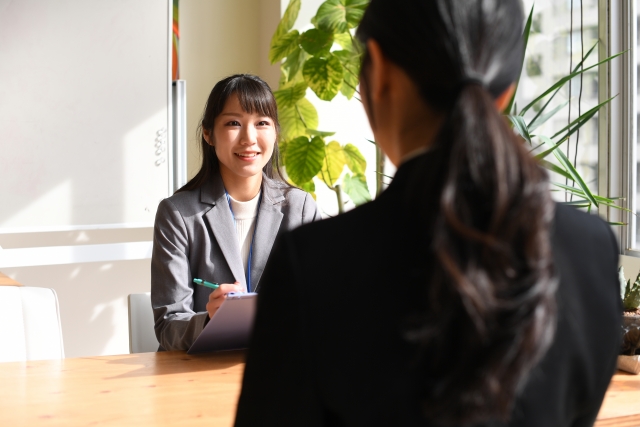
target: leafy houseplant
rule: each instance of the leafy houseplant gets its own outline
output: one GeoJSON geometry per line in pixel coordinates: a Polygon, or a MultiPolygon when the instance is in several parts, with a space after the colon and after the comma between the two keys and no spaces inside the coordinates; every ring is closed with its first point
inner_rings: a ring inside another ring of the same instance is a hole
{"type": "Polygon", "coordinates": [[[636,374],[640,373],[640,279],[640,272],[632,284],[630,280],[625,280],[623,267],[620,267],[618,272],[619,276],[621,296],[623,303],[623,314],[622,331],[623,337],[622,341],[621,356],[619,356],[619,368],[636,374]]]}
{"type": "MultiPolygon", "coordinates": [[[[350,33],[358,26],[369,0],[328,0],[322,3],[311,22],[315,27],[302,33],[292,29],[298,15],[301,0],[291,0],[271,40],[270,59],[272,63],[282,60],[280,86],[276,94],[283,131],[283,161],[289,179],[302,188],[313,193],[315,189],[314,177],[319,179],[337,194],[339,212],[343,211],[342,189],[358,205],[370,199],[364,174],[367,164],[360,151],[352,144],[344,145],[336,141],[325,141],[335,133],[319,131],[317,110],[306,97],[308,87],[322,100],[331,101],[339,93],[350,99],[357,91],[361,51],[350,33]],[[348,174],[342,174],[346,167],[348,174]]],[[[542,166],[573,183],[573,185],[552,182],[555,188],[576,197],[579,200],[564,203],[588,210],[603,205],[631,212],[615,203],[620,199],[597,195],[591,190],[574,165],[560,148],[612,99],[607,100],[589,110],[562,129],[549,136],[534,134],[536,130],[568,105],[568,101],[550,109],[550,104],[563,87],[576,77],[623,54],[614,55],[588,67],[583,66],[595,49],[596,44],[585,55],[569,75],[564,76],[523,108],[518,111],[514,94],[505,112],[514,129],[529,146],[532,153],[542,166]],[[546,159],[552,155],[556,158],[554,162],[546,159]]],[[[525,50],[531,32],[533,12],[532,7],[524,30],[525,50]]],[[[381,151],[377,149],[378,194],[381,188],[381,151]]]]}
{"type": "MultiPolygon", "coordinates": [[[[561,78],[555,83],[523,108],[518,111],[515,102],[515,92],[505,112],[511,122],[516,133],[520,135],[529,146],[532,153],[542,166],[573,183],[573,185],[551,182],[557,191],[561,191],[576,197],[579,200],[563,203],[586,209],[588,211],[601,205],[632,212],[616,203],[620,199],[601,196],[594,193],[587,184],[571,161],[560,148],[567,141],[597,114],[599,110],[610,102],[613,97],[597,105],[578,117],[565,127],[557,131],[552,136],[534,135],[535,131],[569,104],[569,100],[552,109],[548,107],[563,87],[582,74],[614,59],[625,52],[617,54],[600,61],[593,65],[585,67],[586,61],[595,50],[597,42],[584,56],[571,73],[561,78]],[[534,112],[533,117],[525,118],[528,112],[534,112]],[[551,155],[557,160],[553,162],[546,159],[551,155]]],[[[531,31],[533,12],[532,8],[527,21],[524,32],[525,50],[527,45],[531,31]]],[[[622,223],[610,223],[614,225],[625,225],[622,223]]]]}
{"type": "Polygon", "coordinates": [[[624,271],[622,267],[620,267],[619,272],[619,278],[621,282],[621,294],[623,302],[623,309],[628,312],[637,312],[640,305],[640,272],[638,275],[632,285],[630,279],[625,282],[624,279],[624,271]]]}
{"type": "Polygon", "coordinates": [[[301,0],[291,0],[272,38],[269,56],[271,63],[282,61],[279,89],[274,94],[278,105],[282,131],[281,151],[287,176],[293,183],[314,194],[315,190],[315,177],[336,193],[339,212],[344,212],[343,190],[357,206],[371,199],[365,178],[366,160],[358,148],[351,143],[343,144],[334,140],[326,141],[336,133],[317,130],[319,121],[317,110],[306,97],[308,87],[323,101],[332,101],[339,93],[350,100],[357,92],[359,70],[361,58],[360,51],[352,35],[363,15],[369,0],[328,0],[321,4],[315,16],[311,21],[314,27],[302,33],[292,29],[299,12],[301,0]]]}

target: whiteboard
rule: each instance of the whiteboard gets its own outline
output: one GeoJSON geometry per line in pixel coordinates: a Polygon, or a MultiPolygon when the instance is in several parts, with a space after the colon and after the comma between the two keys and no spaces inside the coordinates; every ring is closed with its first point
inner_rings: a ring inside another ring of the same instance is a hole
{"type": "Polygon", "coordinates": [[[35,228],[64,229],[112,224],[152,224],[159,201],[168,196],[171,185],[170,56],[170,1],[146,0],[19,0],[0,0],[0,173],[0,231],[35,228]]]}

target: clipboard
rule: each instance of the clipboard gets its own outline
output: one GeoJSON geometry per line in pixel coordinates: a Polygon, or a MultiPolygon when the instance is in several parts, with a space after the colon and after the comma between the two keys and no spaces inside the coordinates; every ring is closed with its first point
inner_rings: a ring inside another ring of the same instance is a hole
{"type": "Polygon", "coordinates": [[[230,292],[224,302],[213,316],[188,350],[186,354],[192,354],[217,351],[244,349],[248,347],[254,319],[257,299],[257,293],[245,293],[231,294],[230,292]]]}

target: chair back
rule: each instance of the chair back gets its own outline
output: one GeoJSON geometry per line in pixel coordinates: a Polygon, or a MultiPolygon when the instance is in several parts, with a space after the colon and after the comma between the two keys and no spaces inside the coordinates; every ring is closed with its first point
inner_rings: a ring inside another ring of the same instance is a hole
{"type": "Polygon", "coordinates": [[[154,352],[158,350],[159,344],[155,334],[153,312],[151,306],[150,292],[140,294],[129,294],[128,299],[129,323],[129,343],[130,353],[154,352]]]}
{"type": "Polygon", "coordinates": [[[0,286],[0,362],[54,359],[64,359],[64,353],[58,300],[54,289],[22,286],[0,286]]]}

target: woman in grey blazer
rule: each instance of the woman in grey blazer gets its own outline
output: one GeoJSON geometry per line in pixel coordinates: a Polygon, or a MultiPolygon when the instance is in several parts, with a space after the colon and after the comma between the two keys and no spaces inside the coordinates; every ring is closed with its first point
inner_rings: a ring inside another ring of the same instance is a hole
{"type": "Polygon", "coordinates": [[[258,291],[262,273],[275,239],[280,233],[321,218],[315,202],[309,194],[286,183],[280,174],[278,142],[279,127],[276,102],[268,85],[258,77],[244,74],[231,76],[217,83],[210,94],[200,126],[203,163],[197,175],[173,195],[160,203],[156,214],[151,271],[151,298],[155,321],[155,331],[162,350],[187,350],[230,292],[258,291]],[[193,284],[194,277],[220,283],[220,287],[215,290],[193,284]]]}

